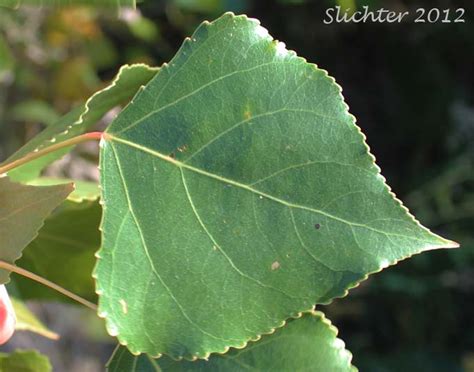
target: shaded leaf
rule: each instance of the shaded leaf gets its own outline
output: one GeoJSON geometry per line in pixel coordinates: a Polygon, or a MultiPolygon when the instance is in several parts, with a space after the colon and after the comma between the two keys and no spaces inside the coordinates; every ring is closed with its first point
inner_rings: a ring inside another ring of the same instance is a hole
{"type": "Polygon", "coordinates": [[[97,183],[90,181],[79,181],[68,179],[61,178],[43,177],[38,178],[28,182],[29,185],[40,186],[56,185],[61,184],[74,183],[75,188],[73,192],[68,196],[68,200],[73,201],[79,203],[86,201],[91,201],[98,200],[100,196],[100,191],[99,186],[97,183]]]}
{"type": "Polygon", "coordinates": [[[29,100],[17,104],[12,108],[11,112],[12,118],[18,121],[37,122],[49,125],[56,123],[60,119],[59,116],[51,105],[43,101],[37,100],[29,100]]]}
{"type": "Polygon", "coordinates": [[[59,335],[46,327],[29,309],[23,302],[18,299],[11,297],[12,304],[15,311],[16,319],[15,330],[20,331],[27,331],[35,333],[50,339],[56,340],[59,339],[59,335]]]}
{"type": "Polygon", "coordinates": [[[250,343],[243,349],[231,349],[228,353],[221,355],[212,355],[209,360],[187,361],[176,361],[168,357],[163,357],[155,361],[145,354],[135,356],[122,346],[116,350],[108,365],[108,372],[151,371],[158,371],[158,364],[163,372],[192,371],[220,371],[224,372],[233,371],[278,371],[282,372],[305,371],[337,372],[358,370],[351,365],[352,354],[344,348],[344,342],[336,337],[338,332],[324,316],[321,312],[306,313],[299,319],[292,320],[284,327],[277,330],[273,334],[264,336],[258,341],[250,343]]]}
{"type": "Polygon", "coordinates": [[[336,337],[338,332],[328,319],[327,320],[322,312],[306,313],[299,319],[292,320],[283,328],[276,330],[274,334],[263,336],[261,340],[250,343],[242,350],[234,349],[223,355],[214,355],[207,361],[201,360],[194,362],[183,361],[178,362],[166,357],[159,360],[159,364],[163,371],[220,371],[224,372],[231,371],[245,371],[249,370],[262,371],[279,371],[283,372],[304,371],[338,372],[347,371],[357,371],[351,364],[352,354],[345,349],[345,343],[336,337]]]}
{"type": "Polygon", "coordinates": [[[47,357],[34,350],[19,350],[9,354],[4,353],[0,353],[0,372],[9,372],[13,371],[18,372],[52,372],[52,367],[47,357]]]}
{"type": "MultiPolygon", "coordinates": [[[[124,102],[129,101],[142,85],[145,85],[156,73],[158,69],[142,64],[122,66],[118,74],[110,85],[94,94],[86,103],[76,108],[64,116],[55,123],[49,126],[21,148],[4,163],[7,163],[16,160],[36,150],[46,148],[51,145],[79,135],[83,133],[100,119],[105,114],[114,107],[124,102]]],[[[9,176],[14,180],[24,182],[37,178],[44,167],[51,163],[70,151],[70,147],[53,152],[9,172],[9,176]]]]}
{"type": "Polygon", "coordinates": [[[95,272],[99,296],[99,315],[106,318],[107,329],[133,352],[144,352],[154,356],[163,353],[176,357],[205,358],[212,352],[224,352],[230,347],[243,347],[246,343],[283,325],[286,319],[313,308],[315,303],[326,303],[344,294],[367,276],[416,253],[431,249],[458,245],[431,233],[417,222],[391,193],[342,98],[340,87],[327,74],[272,39],[257,21],[227,13],[212,24],[204,23],[183,45],[178,53],[135,98],[108,128],[101,150],[101,181],[104,201],[103,242],[95,272]]]}
{"type": "Polygon", "coordinates": [[[160,372],[161,370],[158,365],[157,361],[145,354],[142,354],[138,356],[133,355],[128,351],[126,347],[122,346],[118,346],[115,350],[108,363],[106,367],[108,372],[160,372]]]}
{"type": "Polygon", "coordinates": [[[10,73],[13,69],[14,65],[14,58],[9,46],[8,45],[6,41],[2,35],[0,35],[0,82],[3,80],[5,75],[10,73]]]}
{"type": "MultiPolygon", "coordinates": [[[[73,185],[69,184],[37,187],[38,186],[28,186],[11,182],[7,177],[0,178],[0,259],[9,263],[14,263],[21,255],[22,250],[35,238],[45,219],[73,190],[73,185]]],[[[0,269],[0,284],[8,283],[9,272],[0,269]]]]}
{"type": "MultiPolygon", "coordinates": [[[[101,208],[98,202],[87,202],[79,203],[67,201],[52,215],[45,221],[45,225],[39,232],[38,236],[24,251],[22,258],[18,261],[18,265],[43,277],[91,301],[96,301],[94,280],[91,276],[95,262],[95,253],[100,245],[100,234],[98,229],[101,216],[101,208]]],[[[17,289],[23,298],[32,299],[45,299],[65,301],[70,301],[66,297],[26,278],[16,277],[15,282],[17,289]]]]}

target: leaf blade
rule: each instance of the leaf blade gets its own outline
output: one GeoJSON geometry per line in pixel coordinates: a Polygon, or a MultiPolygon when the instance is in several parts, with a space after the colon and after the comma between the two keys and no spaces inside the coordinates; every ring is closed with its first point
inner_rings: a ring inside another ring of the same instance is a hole
{"type": "MultiPolygon", "coordinates": [[[[150,67],[144,64],[123,65],[117,75],[109,85],[95,93],[82,105],[78,106],[41,132],[10,157],[5,163],[9,163],[37,150],[44,149],[54,144],[74,137],[83,133],[97,122],[109,110],[125,101],[129,101],[143,85],[147,83],[156,73],[159,69],[150,67]]],[[[41,170],[52,162],[58,159],[70,151],[70,148],[58,150],[13,170],[8,173],[11,179],[20,182],[26,182],[38,178],[41,170]]]]}
{"type": "MultiPolygon", "coordinates": [[[[73,184],[40,187],[23,185],[11,182],[7,177],[0,178],[0,199],[1,203],[0,216],[0,235],[2,238],[0,259],[9,263],[14,263],[21,255],[22,250],[34,239],[46,218],[73,190],[73,184]]],[[[8,283],[9,272],[0,269],[0,284],[8,283]]]]}
{"type": "Polygon", "coordinates": [[[326,303],[344,294],[368,275],[411,255],[425,250],[456,245],[423,229],[391,193],[342,97],[340,88],[326,72],[298,57],[273,40],[258,23],[245,17],[227,14],[212,23],[200,26],[191,39],[187,40],[169,66],[163,67],[157,75],[108,128],[101,149],[101,180],[105,210],[103,222],[103,243],[95,273],[99,297],[99,314],[105,317],[109,332],[127,345],[132,352],[165,353],[173,357],[206,358],[210,352],[224,352],[229,346],[238,347],[283,325],[285,320],[311,309],[315,303],[326,303]],[[131,279],[140,290],[131,294],[122,289],[131,279]]]}
{"type": "MultiPolygon", "coordinates": [[[[50,216],[45,220],[45,224],[39,231],[38,235],[25,249],[21,258],[18,262],[18,266],[35,273],[90,301],[95,302],[96,298],[94,281],[91,275],[95,262],[95,253],[100,247],[100,234],[98,229],[101,216],[101,207],[97,201],[84,201],[80,203],[73,201],[67,200],[50,216]]],[[[16,277],[14,281],[22,298],[61,301],[68,301],[67,297],[48,288],[21,277],[16,277]]]]}
{"type": "Polygon", "coordinates": [[[18,350],[14,352],[9,354],[4,353],[0,353],[0,370],[5,371],[39,372],[52,372],[52,367],[49,360],[45,355],[41,354],[35,350],[18,350]]]}
{"type": "MultiPolygon", "coordinates": [[[[260,340],[252,342],[243,349],[232,349],[224,355],[212,355],[209,360],[187,361],[177,361],[165,356],[155,361],[163,371],[224,371],[265,370],[292,371],[307,371],[311,370],[326,371],[358,371],[351,363],[352,355],[345,348],[344,342],[337,337],[338,331],[324,315],[322,312],[315,312],[303,314],[301,318],[295,319],[290,322],[270,335],[263,336],[260,340]]],[[[135,370],[145,370],[155,371],[153,364],[154,360],[145,355],[135,356],[129,353],[125,347],[120,347],[111,359],[108,365],[109,371],[131,371],[130,365],[137,361],[142,367],[135,370]]]]}
{"type": "Polygon", "coordinates": [[[52,340],[59,340],[59,335],[46,327],[28,308],[25,303],[16,298],[13,297],[11,298],[16,317],[15,330],[20,331],[27,331],[35,333],[52,340]]]}

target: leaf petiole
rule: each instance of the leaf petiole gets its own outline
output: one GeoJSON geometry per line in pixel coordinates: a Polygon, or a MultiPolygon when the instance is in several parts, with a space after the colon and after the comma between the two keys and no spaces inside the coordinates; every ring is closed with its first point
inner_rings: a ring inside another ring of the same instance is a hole
{"type": "Polygon", "coordinates": [[[25,164],[32,161],[45,155],[56,151],[60,149],[75,145],[92,140],[99,140],[102,138],[103,132],[90,132],[78,136],[58,143],[37,151],[32,152],[25,156],[12,162],[2,166],[0,166],[0,176],[6,173],[15,168],[25,164]]]}
{"type": "Polygon", "coordinates": [[[29,271],[9,263],[0,260],[0,269],[2,269],[13,272],[22,276],[30,279],[48,287],[62,294],[83,305],[93,310],[93,311],[97,311],[97,305],[79,296],[56,284],[40,276],[29,271]]]}

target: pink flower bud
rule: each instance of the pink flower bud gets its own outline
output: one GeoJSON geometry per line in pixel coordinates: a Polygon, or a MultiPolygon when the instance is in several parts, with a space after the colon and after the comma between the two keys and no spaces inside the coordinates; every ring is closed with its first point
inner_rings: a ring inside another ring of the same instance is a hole
{"type": "Polygon", "coordinates": [[[16,319],[15,313],[10,299],[6,289],[4,285],[0,285],[0,345],[4,344],[11,338],[13,334],[15,329],[16,319]]]}

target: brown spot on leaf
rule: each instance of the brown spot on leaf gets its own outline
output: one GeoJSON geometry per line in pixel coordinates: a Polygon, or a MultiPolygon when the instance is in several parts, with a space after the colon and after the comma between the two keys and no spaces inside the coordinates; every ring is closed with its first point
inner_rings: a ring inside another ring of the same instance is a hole
{"type": "Polygon", "coordinates": [[[316,230],[319,230],[321,227],[322,226],[318,223],[317,222],[314,226],[316,230]]]}
{"type": "Polygon", "coordinates": [[[280,263],[278,261],[274,261],[271,266],[272,271],[273,270],[276,270],[280,268],[280,263]]]}

